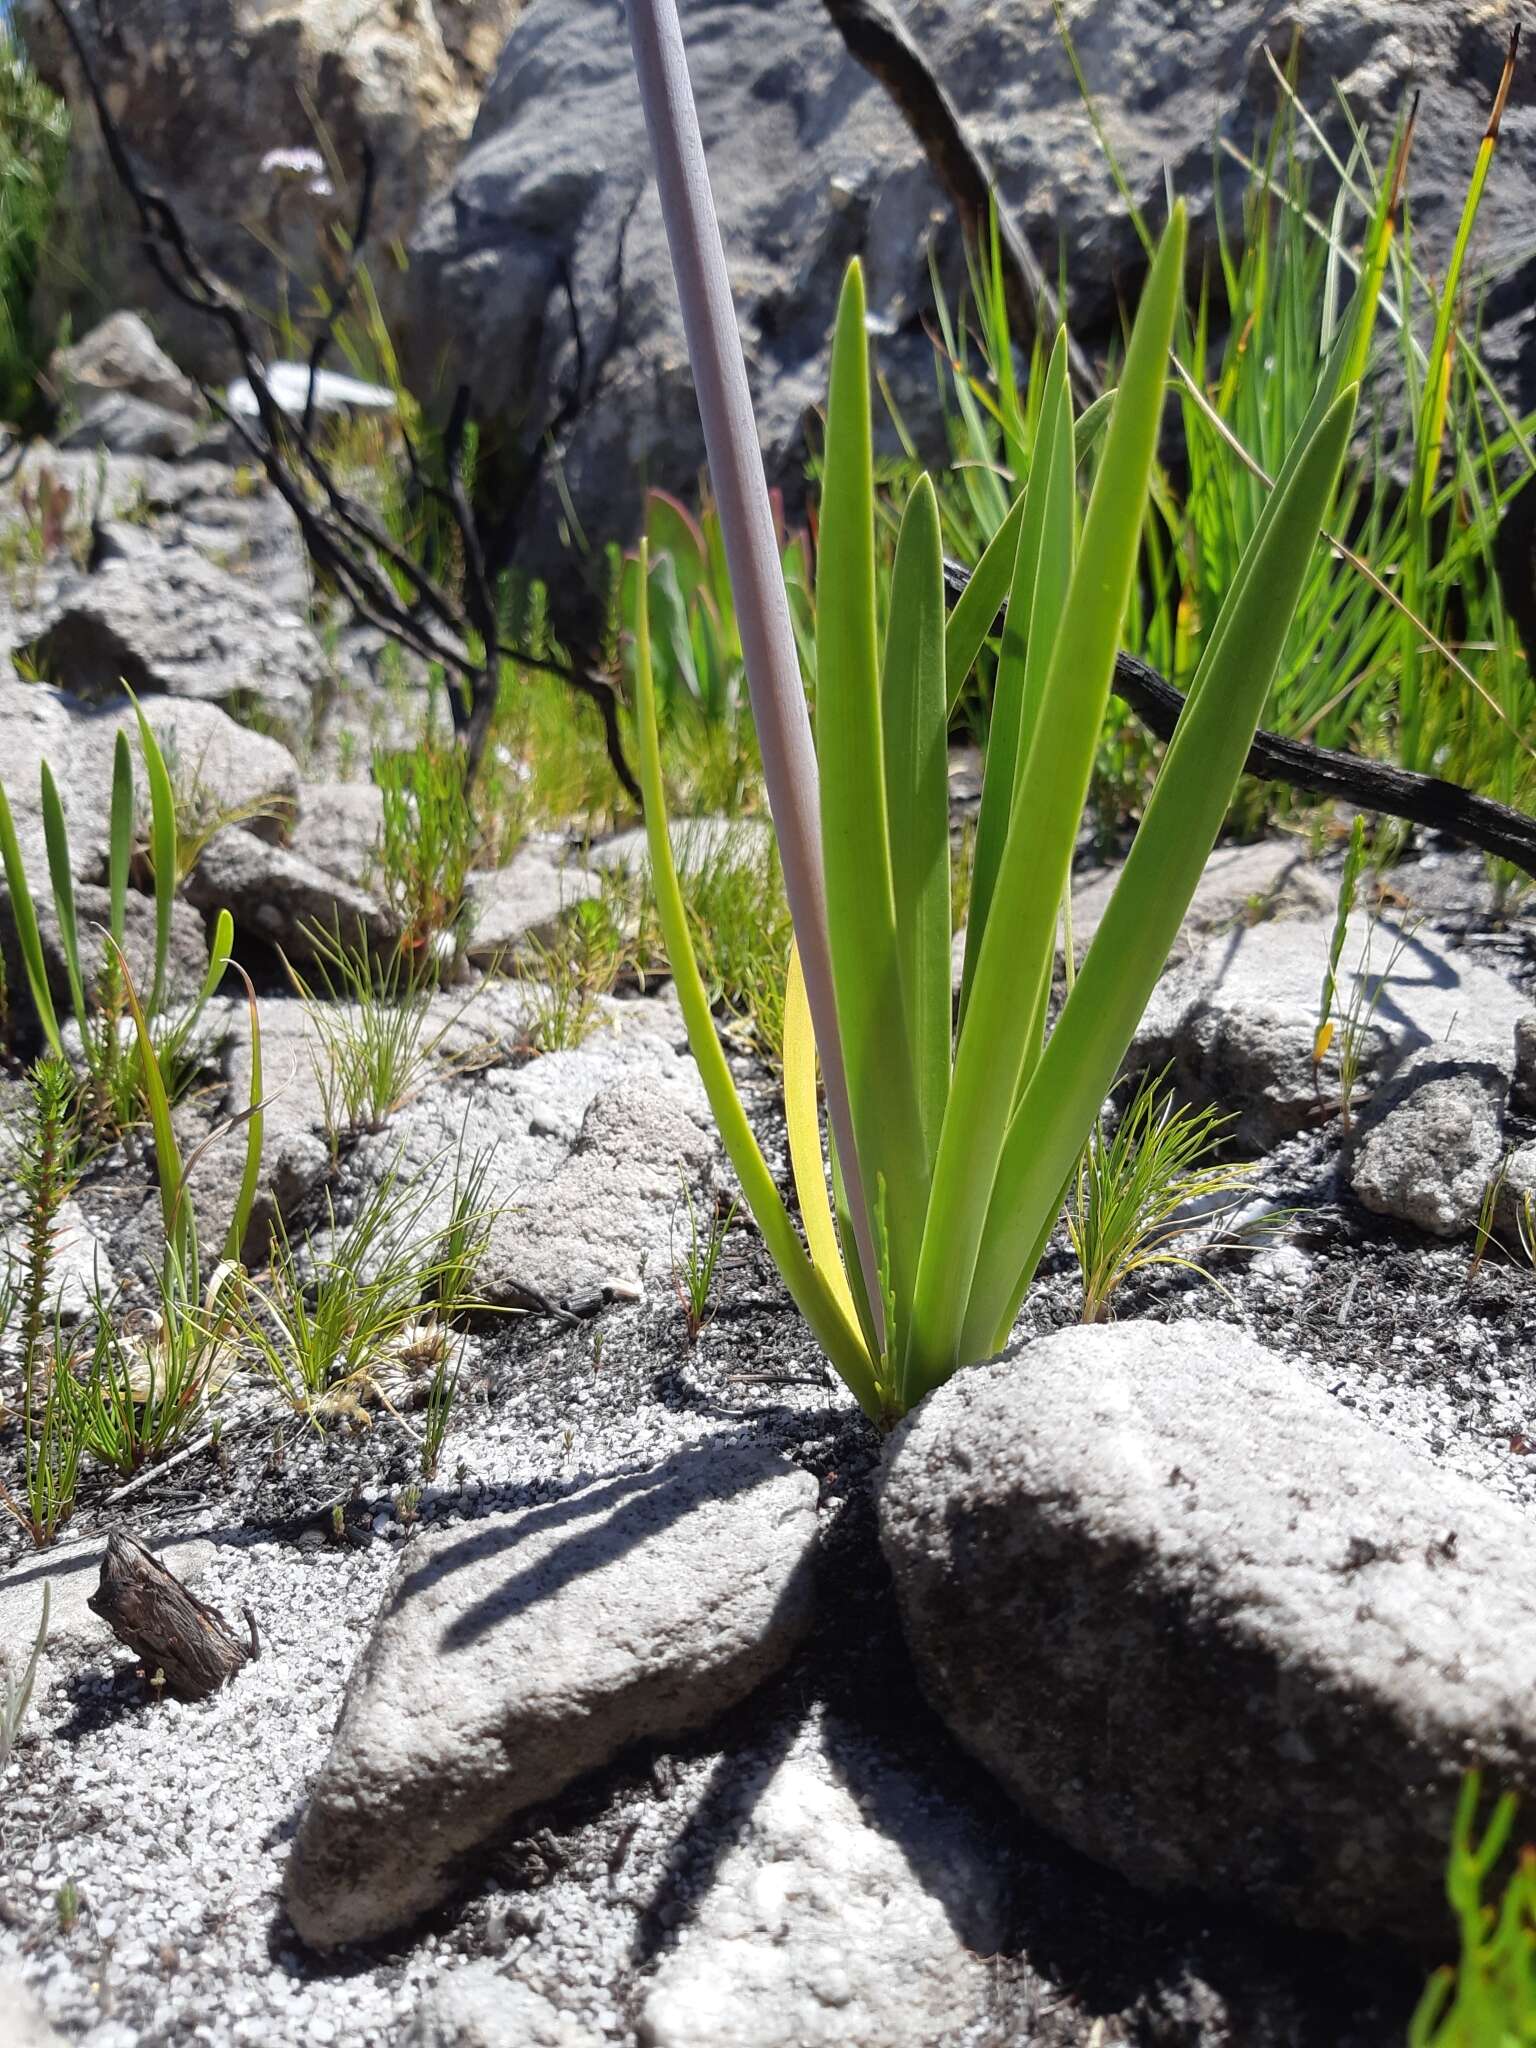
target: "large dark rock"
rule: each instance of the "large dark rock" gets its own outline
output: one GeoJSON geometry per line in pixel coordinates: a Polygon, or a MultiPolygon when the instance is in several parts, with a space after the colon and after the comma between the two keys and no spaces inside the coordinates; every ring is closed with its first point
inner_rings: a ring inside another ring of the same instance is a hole
{"type": "Polygon", "coordinates": [[[894,1437],[880,1496],[881,1534],[920,1679],[938,1713],[1027,1813],[1144,1887],[1244,1900],[1294,1924],[1443,1944],[1443,1865],[1463,1770],[1479,1762],[1501,1788],[1536,1790],[1536,1620],[1511,1592],[1528,1573],[1530,1518],[1475,1483],[1424,1460],[1351,1413],[1292,1364],[1222,1324],[1192,1322],[1067,1330],[951,1380],[894,1437]]]}
{"type": "MultiPolygon", "coordinates": [[[[564,480],[590,539],[629,530],[643,485],[688,489],[702,460],[702,443],[620,5],[538,0],[516,25],[451,187],[425,216],[412,245],[412,352],[421,373],[471,383],[482,411],[525,433],[542,422],[574,373],[575,347],[560,278],[568,264],[590,367],[603,366],[561,449],[564,480]]],[[[882,89],[848,58],[820,0],[682,0],[683,23],[770,472],[793,486],[803,473],[805,415],[824,398],[824,349],[846,260],[863,255],[880,355],[911,425],[932,439],[938,425],[928,258],[935,227],[951,292],[962,274],[946,204],[882,89]]],[[[1160,214],[1166,172],[1192,206],[1196,248],[1210,237],[1216,161],[1235,201],[1243,173],[1214,149],[1218,130],[1248,147],[1277,102],[1265,47],[1284,53],[1301,27],[1300,91],[1336,135],[1345,131],[1331,92],[1337,78],[1382,149],[1415,84],[1425,87],[1411,186],[1416,246],[1432,264],[1451,238],[1516,7],[1501,0],[1473,11],[1444,0],[1234,0],[1222,8],[1180,0],[1085,0],[1069,9],[1078,51],[1136,202],[1160,214]]],[[[995,163],[1003,193],[1048,266],[1067,251],[1074,324],[1090,344],[1117,330],[1122,292],[1134,289],[1140,248],[1097,144],[1047,6],[981,7],[968,0],[897,3],[995,163]]],[[[1485,345],[1507,367],[1531,337],[1532,110],[1512,106],[1478,230],[1482,263],[1525,263],[1491,293],[1485,345]]],[[[524,522],[523,559],[544,572],[557,566],[563,516],[552,482],[524,522]]]]}

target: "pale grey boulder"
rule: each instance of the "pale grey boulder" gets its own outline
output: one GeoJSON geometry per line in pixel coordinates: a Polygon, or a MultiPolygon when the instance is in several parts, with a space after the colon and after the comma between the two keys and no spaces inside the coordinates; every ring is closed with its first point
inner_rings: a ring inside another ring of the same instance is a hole
{"type": "Polygon", "coordinates": [[[91,328],[79,341],[55,351],[48,365],[48,388],[63,406],[81,413],[103,396],[128,396],[194,423],[207,415],[207,406],[196,386],[161,349],[143,316],[126,309],[117,311],[91,328]]]}
{"type": "MultiPolygon", "coordinates": [[[[1153,991],[1128,1053],[1127,1066],[1155,1070],[1171,1064],[1171,1078],[1188,1098],[1237,1114],[1234,1135],[1240,1143],[1264,1146],[1338,1112],[1344,1026],[1340,1023],[1321,1069],[1313,1061],[1322,984],[1329,958],[1332,918],[1301,916],[1230,928],[1172,967],[1153,991]]],[[[1417,1055],[1431,1048],[1448,1065],[1487,1065],[1512,1080],[1515,1027],[1529,1009],[1528,999],[1498,972],[1470,959],[1424,925],[1411,929],[1383,918],[1372,928],[1358,911],[1349,920],[1337,978],[1337,1009],[1346,1012],[1361,991],[1358,1019],[1362,1044],[1352,1106],[1357,1113],[1417,1055]]]]}
{"type": "Polygon", "coordinates": [[[1150,1891],[1202,1891],[1296,1924],[1443,1946],[1445,1850],[1464,1768],[1478,1761],[1501,1788],[1536,1791],[1536,1615],[1512,1593],[1529,1575],[1530,1520],[1517,1509],[1378,1433],[1286,1361],[1223,1324],[1124,1324],[1063,1332],[959,1375],[930,1397],[893,1437],[879,1495],[880,1530],[917,1671],[933,1707],[1027,1814],[1150,1891]]]}
{"type": "Polygon", "coordinates": [[[362,889],[373,881],[383,820],[383,799],[380,789],[370,781],[306,783],[300,791],[298,815],[288,840],[289,850],[318,868],[362,889]]]}
{"type": "Polygon", "coordinates": [[[516,1816],[642,1740],[664,1739],[705,1725],[783,1665],[810,1624],[817,1482],[763,1447],[704,1442],[681,1449],[652,1471],[616,1476],[555,1501],[435,1532],[413,1544],[349,1686],[331,1751],[314,1785],[288,1867],[284,1897],[301,1938],[319,1949],[375,1938],[406,1926],[457,1889],[460,1863],[516,1816]]]}
{"type": "Polygon", "coordinates": [[[133,560],[109,560],[94,574],[77,578],[62,591],[48,623],[25,650],[30,661],[70,694],[94,703],[118,695],[125,683],[141,696],[159,694],[209,703],[234,713],[257,713],[268,726],[299,739],[309,733],[327,668],[319,643],[299,614],[272,601],[253,579],[234,576],[191,546],[179,545],[133,560]]]}
{"type": "Polygon", "coordinates": [[[1407,1223],[1437,1238],[1456,1238],[1475,1228],[1489,1188],[1498,1175],[1503,1148],[1503,1110],[1508,1088],[1507,1075],[1497,1068],[1470,1064],[1454,1067],[1430,1050],[1417,1056],[1389,1092],[1387,1100],[1370,1114],[1351,1153],[1347,1175],[1353,1192],[1368,1210],[1407,1223]]]}
{"type": "Polygon", "coordinates": [[[519,847],[509,863],[498,869],[472,872],[466,890],[469,919],[467,957],[478,964],[505,959],[530,946],[553,942],[577,905],[599,893],[600,882],[583,864],[567,858],[561,842],[535,838],[519,847]]]}
{"type": "Polygon", "coordinates": [[[539,1991],[482,1959],[442,1975],[424,1996],[401,2037],[401,2048],[603,2048],[607,2039],[561,2011],[539,1991]]]}
{"type": "Polygon", "coordinates": [[[120,392],[99,394],[60,438],[58,446],[67,451],[102,450],[112,454],[174,460],[190,455],[198,443],[198,430],[194,423],[182,415],[128,393],[120,392]]]}
{"type": "Polygon", "coordinates": [[[228,907],[240,931],[282,951],[299,967],[323,957],[326,940],[353,950],[363,947],[385,957],[398,936],[398,921],[375,896],[286,847],[274,845],[238,825],[217,833],[204,849],[186,885],[187,900],[209,913],[228,907]]]}
{"type": "Polygon", "coordinates": [[[858,1730],[813,1720],[766,1781],[750,1786],[732,1836],[707,1889],[646,1990],[637,2028],[641,2048],[928,2048],[962,2038],[987,2013],[993,1980],[987,1958],[1003,1945],[1007,1894],[997,1857],[970,1817],[887,1759],[858,1730]]]}

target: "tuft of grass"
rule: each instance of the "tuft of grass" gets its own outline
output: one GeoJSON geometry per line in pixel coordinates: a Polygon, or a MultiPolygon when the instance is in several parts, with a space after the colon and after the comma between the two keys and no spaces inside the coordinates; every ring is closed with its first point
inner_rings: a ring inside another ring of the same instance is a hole
{"type": "Polygon", "coordinates": [[[329,1195],[322,1241],[307,1234],[297,1247],[280,1227],[265,1286],[252,1291],[243,1334],[294,1410],[313,1422],[359,1412],[364,1395],[387,1398],[390,1361],[419,1341],[423,1319],[429,1312],[440,1329],[477,1306],[470,1284],[490,1220],[483,1203],[485,1165],[479,1160],[454,1179],[444,1223],[429,1220],[443,1193],[440,1171],[409,1185],[393,1167],[370,1192],[349,1224],[339,1227],[329,1195]]]}
{"type": "Polygon", "coordinates": [[[50,351],[52,338],[39,332],[33,315],[32,299],[69,153],[70,119],[66,103],[42,84],[6,23],[0,23],[0,420],[25,428],[35,424],[40,407],[38,379],[50,351]]]}
{"type": "Polygon", "coordinates": [[[1172,1247],[1198,1223],[1204,1225],[1236,1206],[1255,1171],[1249,1162],[1222,1162],[1214,1156],[1232,1119],[1210,1110],[1190,1110],[1162,1089],[1167,1071],[1144,1080],[1111,1133],[1096,1119],[1067,1200],[1067,1226],[1083,1278],[1082,1322],[1108,1321],[1114,1294],[1137,1272],[1156,1266],[1182,1268],[1210,1281],[1212,1276],[1193,1257],[1172,1247]],[[1198,1204],[1201,1212],[1196,1220],[1188,1213],[1198,1204]]]}
{"type": "Polygon", "coordinates": [[[312,925],[305,931],[312,958],[308,980],[284,957],[284,964],[316,1042],[310,1056],[321,1097],[324,1125],[334,1158],[347,1138],[382,1131],[391,1116],[413,1099],[430,1072],[437,1051],[472,999],[472,995],[436,1028],[428,1030],[437,978],[434,964],[403,942],[381,961],[364,942],[348,945],[336,925],[328,932],[312,925]]]}
{"type": "Polygon", "coordinates": [[[680,1259],[674,1251],[672,1266],[674,1288],[683,1312],[688,1344],[693,1347],[712,1316],[711,1303],[727,1237],[737,1214],[738,1205],[733,1202],[728,1207],[717,1201],[702,1221],[685,1179],[681,1187],[688,1222],[688,1241],[680,1259]]]}

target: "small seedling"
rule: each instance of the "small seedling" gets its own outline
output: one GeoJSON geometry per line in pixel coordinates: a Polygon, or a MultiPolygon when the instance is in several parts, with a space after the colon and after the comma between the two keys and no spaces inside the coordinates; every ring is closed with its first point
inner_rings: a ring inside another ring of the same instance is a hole
{"type": "Polygon", "coordinates": [[[689,1242],[681,1260],[673,1258],[673,1282],[684,1316],[688,1344],[694,1346],[711,1317],[711,1301],[725,1243],[738,1209],[734,1202],[725,1210],[718,1202],[711,1206],[707,1222],[702,1225],[685,1179],[681,1188],[688,1220],[689,1242]]]}
{"type": "Polygon", "coordinates": [[[81,1904],[79,1889],[74,1880],[66,1879],[56,1892],[55,1902],[58,1925],[61,1935],[68,1937],[74,1931],[79,1919],[81,1904]]]}
{"type": "Polygon", "coordinates": [[[1471,1770],[1464,1779],[1446,1871],[1446,1893],[1460,1931],[1460,1960],[1431,1976],[1409,2027],[1408,2048],[1508,2048],[1536,2039],[1536,1848],[1522,1848],[1500,1904],[1484,1903],[1484,1888],[1508,1850],[1518,1804],[1513,1794],[1502,1795],[1480,1839],[1476,1831],[1481,1775],[1471,1770]]]}

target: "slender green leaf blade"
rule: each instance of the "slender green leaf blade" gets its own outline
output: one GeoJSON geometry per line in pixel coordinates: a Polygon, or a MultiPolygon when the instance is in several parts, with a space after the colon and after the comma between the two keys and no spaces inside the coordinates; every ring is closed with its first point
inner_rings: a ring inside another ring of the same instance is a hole
{"type": "Polygon", "coordinates": [[[998,1339],[1019,1289],[1019,1247],[1038,1240],[1115,1074],[1170,949],[1218,831],[1256,728],[1347,444],[1355,407],[1352,389],[1335,402],[1303,452],[1244,558],[1246,573],[1228,601],[1201,666],[1210,666],[1199,691],[1192,689],[1122,875],[1029,1088],[1009,1129],[977,1268],[963,1341],[989,1351],[998,1339]]]}
{"type": "Polygon", "coordinates": [[[1015,1095],[1028,1055],[1036,992],[1054,954],[1057,919],[1085,799],[1137,558],[1161,414],[1165,363],[1182,286],[1185,219],[1176,207],[1143,292],[1047,678],[1033,745],[1026,763],[959,1044],[919,1265],[907,1375],[901,1389],[906,1406],[962,1363],[960,1344],[972,1282],[1015,1095]]]}
{"type": "Polygon", "coordinates": [[[31,997],[41,1026],[52,1050],[63,1057],[63,1045],[48,979],[36,914],[10,807],[4,789],[0,785],[0,858],[3,862],[12,915],[31,997]]]}
{"type": "Polygon", "coordinates": [[[156,940],[149,1015],[157,1014],[163,1003],[174,900],[178,882],[178,838],[174,792],[165,758],[151,726],[136,698],[129,692],[137,718],[151,799],[150,853],[154,876],[156,940]]]}
{"type": "Polygon", "coordinates": [[[87,1028],[87,1012],[80,960],[78,929],[67,827],[55,780],[47,760],[40,765],[41,809],[50,879],[75,1018],[84,1038],[87,1028]]]}
{"type": "Polygon", "coordinates": [[[259,1182],[260,1165],[264,1142],[263,1082],[260,1018],[254,987],[244,969],[235,962],[235,969],[245,986],[251,1039],[251,1077],[247,1111],[246,1151],[242,1176],[225,1248],[225,1258],[237,1264],[241,1261],[259,1182]]]}
{"type": "Polygon", "coordinates": [[[126,912],[126,899],[133,844],[134,822],[134,782],[131,745],[126,731],[120,729],[116,735],[110,810],[109,872],[109,934],[119,946],[123,943],[126,912]]]}
{"type": "Polygon", "coordinates": [[[882,684],[885,768],[898,968],[927,1171],[936,1155],[950,1073],[952,1013],[947,721],[942,540],[938,502],[931,480],[923,474],[912,491],[901,526],[893,571],[882,684]]]}
{"type": "Polygon", "coordinates": [[[898,963],[885,770],[875,585],[873,468],[868,350],[862,270],[851,263],[842,292],[832,352],[817,570],[817,727],[824,870],[838,1023],[846,1069],[859,1181],[872,1216],[882,1181],[896,1298],[908,1300],[921,1234],[927,1173],[898,963]]]}
{"type": "Polygon", "coordinates": [[[1009,591],[1014,572],[1025,500],[1021,492],[983,553],[952,610],[946,633],[947,706],[951,713],[1009,591]]]}

